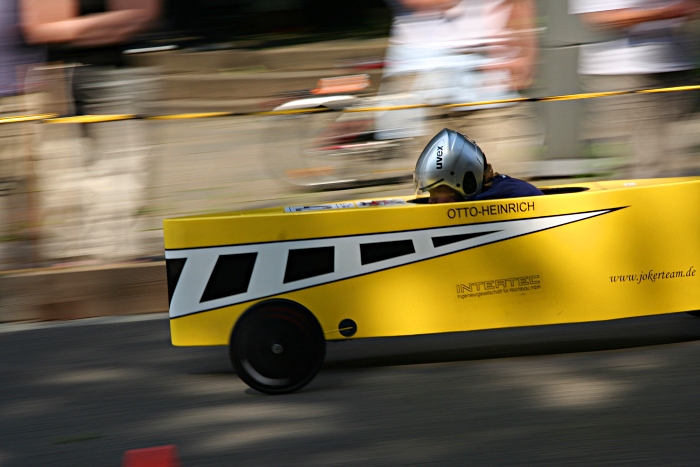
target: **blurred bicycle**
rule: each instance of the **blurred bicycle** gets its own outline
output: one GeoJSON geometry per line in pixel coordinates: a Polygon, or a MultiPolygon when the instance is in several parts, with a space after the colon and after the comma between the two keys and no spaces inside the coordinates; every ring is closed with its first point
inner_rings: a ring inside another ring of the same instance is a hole
{"type": "Polygon", "coordinates": [[[355,112],[351,110],[378,105],[375,98],[361,93],[370,89],[368,74],[348,76],[322,79],[316,88],[306,93],[294,93],[295,98],[275,107],[273,111],[290,113],[268,117],[269,139],[265,143],[272,144],[276,154],[269,159],[273,173],[279,178],[299,187],[322,190],[339,189],[370,185],[396,183],[409,180],[411,167],[395,167],[402,154],[402,148],[411,138],[376,139],[375,121],[376,111],[355,112]],[[306,108],[308,113],[292,113],[306,108]]]}
{"type": "Polygon", "coordinates": [[[380,93],[371,94],[369,75],[363,74],[321,79],[314,90],[290,93],[287,101],[274,107],[273,111],[290,113],[268,116],[269,130],[265,143],[272,144],[274,153],[269,159],[271,169],[277,177],[297,186],[309,189],[326,190],[399,183],[410,181],[415,158],[420,150],[421,137],[427,134],[426,120],[440,117],[423,104],[431,105],[488,100],[480,67],[493,61],[488,56],[498,44],[493,42],[487,44],[481,43],[461,46],[447,51],[429,51],[421,56],[392,67],[383,77],[380,93]],[[386,110],[393,107],[413,105],[400,110],[386,110]]]}

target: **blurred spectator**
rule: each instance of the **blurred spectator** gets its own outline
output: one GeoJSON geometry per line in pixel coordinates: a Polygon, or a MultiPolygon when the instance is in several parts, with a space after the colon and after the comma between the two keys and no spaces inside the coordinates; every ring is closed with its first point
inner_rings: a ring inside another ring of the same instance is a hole
{"type": "MultiPolygon", "coordinates": [[[[143,121],[126,120],[105,123],[43,125],[40,156],[36,165],[41,213],[41,253],[44,260],[66,264],[124,261],[140,257],[147,253],[143,229],[139,224],[139,213],[146,201],[149,167],[149,147],[143,121]]],[[[49,65],[39,72],[45,82],[50,76],[59,80],[58,93],[48,93],[47,110],[62,114],[144,114],[143,105],[154,98],[154,74],[149,70],[138,70],[124,66],[124,51],[133,46],[139,35],[152,27],[160,12],[160,0],[21,0],[23,32],[28,43],[47,45],[49,65]]]]}
{"type": "MultiPolygon", "coordinates": [[[[27,232],[26,228],[30,221],[28,205],[28,183],[30,177],[32,138],[35,122],[0,124],[0,269],[16,266],[21,262],[30,259],[20,257],[18,243],[13,241],[26,237],[27,232]]],[[[42,63],[44,59],[44,50],[40,47],[30,47],[25,44],[21,35],[18,14],[18,0],[0,0],[0,118],[36,113],[34,96],[25,92],[25,74],[32,64],[42,63]]]]}
{"type": "MultiPolygon", "coordinates": [[[[570,13],[579,15],[584,23],[596,29],[605,40],[581,46],[579,71],[584,89],[589,92],[620,91],[688,85],[695,83],[692,61],[679,29],[685,21],[698,11],[699,7],[697,0],[570,0],[570,13]]],[[[608,144],[621,141],[627,144],[632,157],[622,176],[632,178],[642,178],[677,175],[679,157],[670,143],[670,125],[692,109],[691,94],[679,93],[639,94],[591,99],[588,103],[588,118],[583,136],[593,144],[608,144]]]]}
{"type": "MultiPolygon", "coordinates": [[[[450,104],[476,102],[517,98],[520,90],[527,88],[532,82],[537,51],[534,2],[530,0],[391,0],[390,6],[395,12],[386,59],[386,68],[380,93],[412,92],[413,103],[450,104]]],[[[533,162],[541,144],[541,136],[532,107],[527,103],[513,104],[495,104],[457,108],[437,114],[422,109],[388,112],[377,120],[381,138],[423,135],[421,143],[444,127],[450,127],[478,141],[489,159],[509,173],[519,177],[534,176],[533,162]]]]}

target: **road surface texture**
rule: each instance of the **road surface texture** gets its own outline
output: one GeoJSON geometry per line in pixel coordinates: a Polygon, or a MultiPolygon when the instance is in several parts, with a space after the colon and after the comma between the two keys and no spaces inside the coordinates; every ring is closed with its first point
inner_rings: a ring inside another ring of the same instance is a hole
{"type": "Polygon", "coordinates": [[[469,333],[328,343],[327,364],[311,384],[292,395],[266,396],[245,386],[231,370],[226,348],[177,348],[170,345],[167,314],[151,314],[123,318],[109,317],[60,323],[0,324],[0,466],[119,466],[126,450],[174,444],[183,466],[221,466],[568,465],[663,466],[696,464],[700,454],[696,436],[700,429],[700,319],[680,314],[597,323],[485,331],[469,333]]]}

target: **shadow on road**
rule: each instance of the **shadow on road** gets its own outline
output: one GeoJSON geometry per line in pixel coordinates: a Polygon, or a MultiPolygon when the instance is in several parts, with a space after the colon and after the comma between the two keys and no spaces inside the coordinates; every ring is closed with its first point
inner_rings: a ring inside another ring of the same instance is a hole
{"type": "Polygon", "coordinates": [[[603,351],[678,343],[700,340],[700,319],[685,313],[678,314],[626,319],[602,322],[477,331],[432,335],[353,340],[329,343],[324,370],[338,370],[350,368],[394,366],[461,361],[603,351]]]}

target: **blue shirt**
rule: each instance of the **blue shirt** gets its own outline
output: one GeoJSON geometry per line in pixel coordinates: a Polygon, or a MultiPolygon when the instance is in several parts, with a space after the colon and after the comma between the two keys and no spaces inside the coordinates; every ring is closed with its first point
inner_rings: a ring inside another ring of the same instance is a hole
{"type": "Polygon", "coordinates": [[[22,93],[24,85],[24,75],[31,64],[43,63],[45,58],[43,47],[32,47],[25,44],[21,34],[18,9],[18,0],[0,0],[0,97],[12,96],[22,93]]]}
{"type": "Polygon", "coordinates": [[[512,178],[506,175],[498,175],[493,180],[491,186],[485,189],[479,194],[468,201],[488,200],[544,195],[544,193],[532,185],[522,180],[512,178]]]}

